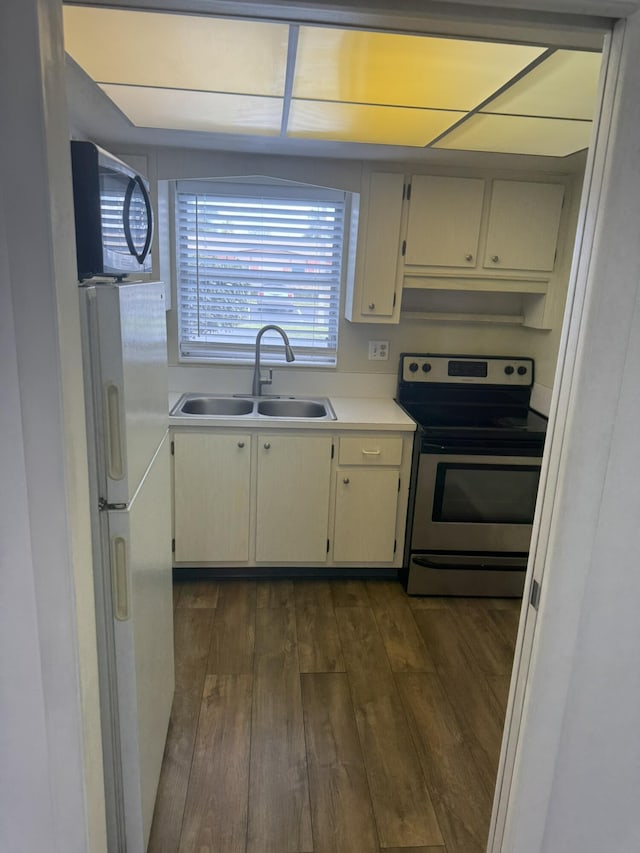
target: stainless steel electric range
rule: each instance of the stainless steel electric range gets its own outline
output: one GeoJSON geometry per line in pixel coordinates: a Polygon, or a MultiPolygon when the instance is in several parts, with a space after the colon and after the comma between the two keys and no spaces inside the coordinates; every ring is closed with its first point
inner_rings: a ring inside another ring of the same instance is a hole
{"type": "Polygon", "coordinates": [[[401,355],[396,400],[418,424],[415,447],[405,561],[405,577],[408,594],[491,596],[518,596],[522,594],[543,452],[547,420],[529,407],[534,371],[532,358],[405,353],[401,355]]]}

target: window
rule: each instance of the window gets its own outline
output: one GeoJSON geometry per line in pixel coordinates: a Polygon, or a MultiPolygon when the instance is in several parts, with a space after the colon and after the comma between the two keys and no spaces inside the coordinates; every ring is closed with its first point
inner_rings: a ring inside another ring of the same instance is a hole
{"type": "MultiPolygon", "coordinates": [[[[298,363],[329,366],[336,364],[345,213],[345,193],[308,186],[209,182],[178,182],[176,189],[176,245],[180,350],[181,360],[252,361],[256,335],[262,326],[270,322],[281,326],[289,337],[298,363]]],[[[263,338],[264,361],[281,361],[282,345],[279,336],[263,338]]]]}

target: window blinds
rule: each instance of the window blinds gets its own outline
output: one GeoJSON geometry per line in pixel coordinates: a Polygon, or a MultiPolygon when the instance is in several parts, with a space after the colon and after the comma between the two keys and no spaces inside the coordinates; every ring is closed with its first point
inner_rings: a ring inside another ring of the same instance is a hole
{"type": "MultiPolygon", "coordinates": [[[[344,194],[312,188],[287,189],[259,186],[214,187],[214,191],[195,190],[179,183],[176,192],[176,227],[180,349],[182,358],[207,359],[252,360],[257,331],[269,322],[285,329],[299,363],[333,365],[336,361],[345,210],[344,194]]],[[[279,336],[264,336],[264,361],[280,361],[282,346],[279,336]]]]}

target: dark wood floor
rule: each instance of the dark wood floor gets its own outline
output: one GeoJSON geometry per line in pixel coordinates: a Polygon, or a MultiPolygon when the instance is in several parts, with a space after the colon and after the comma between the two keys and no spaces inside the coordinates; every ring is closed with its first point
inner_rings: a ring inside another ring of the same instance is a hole
{"type": "Polygon", "coordinates": [[[485,851],[520,604],[514,600],[408,598],[400,585],[392,582],[224,581],[185,583],[175,586],[176,691],[148,853],[401,853],[472,853],[485,851]]]}

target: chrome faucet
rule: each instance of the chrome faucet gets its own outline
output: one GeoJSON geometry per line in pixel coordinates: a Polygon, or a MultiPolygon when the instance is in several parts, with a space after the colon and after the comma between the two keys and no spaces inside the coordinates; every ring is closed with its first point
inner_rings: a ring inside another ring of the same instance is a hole
{"type": "Polygon", "coordinates": [[[262,396],[262,386],[265,384],[271,384],[271,371],[268,379],[262,379],[261,375],[260,360],[260,347],[261,339],[264,333],[270,330],[277,331],[281,336],[284,342],[285,350],[285,357],[287,362],[293,362],[295,357],[287,336],[283,329],[273,324],[269,324],[262,327],[257,333],[255,347],[255,363],[252,387],[252,396],[262,396]]]}

